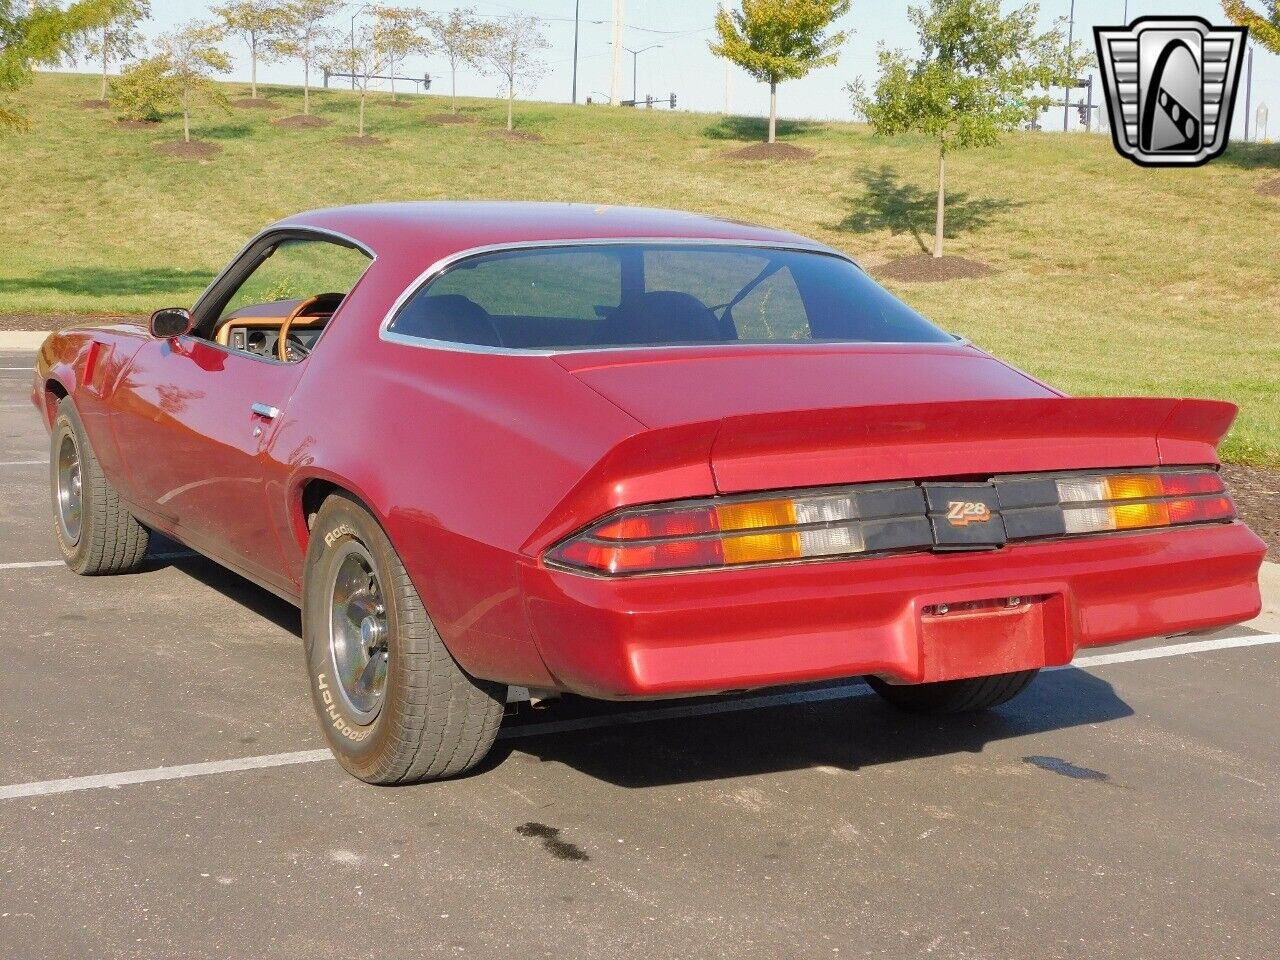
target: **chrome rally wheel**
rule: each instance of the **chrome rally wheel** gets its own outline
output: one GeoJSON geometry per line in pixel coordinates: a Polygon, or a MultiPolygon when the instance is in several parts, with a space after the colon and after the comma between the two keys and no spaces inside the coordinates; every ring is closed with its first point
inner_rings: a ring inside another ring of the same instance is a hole
{"type": "Polygon", "coordinates": [[[387,614],[373,560],[363,545],[355,540],[347,540],[334,561],[332,583],[329,590],[331,614],[329,628],[329,650],[335,675],[339,681],[338,690],[356,719],[367,724],[377,716],[385,697],[390,657],[387,614]]]}
{"type": "Polygon", "coordinates": [[[56,517],[66,546],[74,547],[78,543],[81,535],[83,516],[83,482],[80,455],[76,439],[68,422],[60,426],[54,446],[56,453],[54,469],[54,492],[56,517]]]}

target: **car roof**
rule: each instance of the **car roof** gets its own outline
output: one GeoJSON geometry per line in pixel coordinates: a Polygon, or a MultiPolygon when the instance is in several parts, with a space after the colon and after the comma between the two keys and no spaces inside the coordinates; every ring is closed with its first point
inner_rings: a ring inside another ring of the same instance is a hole
{"type": "Polygon", "coordinates": [[[480,247],[511,244],[602,239],[653,239],[739,241],[830,249],[797,234],[710,216],[670,210],[592,204],[491,201],[423,201],[373,204],[322,209],[296,215],[274,225],[273,229],[295,227],[310,228],[336,233],[358,242],[379,258],[392,252],[403,256],[410,250],[428,262],[480,247]]]}

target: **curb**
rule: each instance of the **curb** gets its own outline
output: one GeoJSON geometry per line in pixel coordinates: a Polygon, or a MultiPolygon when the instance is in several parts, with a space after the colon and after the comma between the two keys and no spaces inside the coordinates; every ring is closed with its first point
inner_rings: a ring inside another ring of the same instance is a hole
{"type": "Polygon", "coordinates": [[[38,349],[49,335],[49,331],[0,331],[0,350],[10,350],[33,351],[38,349]]]}

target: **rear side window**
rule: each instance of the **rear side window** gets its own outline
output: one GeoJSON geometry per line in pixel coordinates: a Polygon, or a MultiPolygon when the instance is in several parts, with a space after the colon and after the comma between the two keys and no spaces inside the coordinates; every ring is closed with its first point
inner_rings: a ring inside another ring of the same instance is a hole
{"type": "Polygon", "coordinates": [[[389,330],[402,336],[469,345],[521,349],[579,349],[680,344],[803,342],[949,342],[951,338],[872,281],[859,267],[840,257],[817,252],[719,244],[654,244],[572,244],[557,248],[518,249],[480,254],[450,266],[411,296],[392,320],[389,330]]]}

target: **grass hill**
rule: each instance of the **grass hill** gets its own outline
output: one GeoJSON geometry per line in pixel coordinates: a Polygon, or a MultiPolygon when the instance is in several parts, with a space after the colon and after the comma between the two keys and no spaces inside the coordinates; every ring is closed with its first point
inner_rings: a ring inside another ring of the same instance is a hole
{"type": "MultiPolygon", "coordinates": [[[[855,124],[782,123],[783,139],[817,155],[801,162],[735,161],[725,155],[763,137],[762,121],[666,111],[517,104],[518,140],[497,135],[506,115],[500,101],[464,100],[467,123],[440,125],[426,119],[448,109],[444,98],[402,95],[403,108],[379,94],[369,105],[369,132],[386,143],[360,147],[340,142],[355,133],[357,100],[350,92],[322,91],[313,102],[329,127],[294,130],[271,121],[300,111],[300,89],[265,88],[281,110],[202,111],[193,118],[194,135],[222,148],[206,161],[159,153],[154,144],[180,139],[180,117],[148,129],[120,129],[109,112],[78,105],[96,95],[93,77],[43,73],[23,95],[34,126],[28,134],[0,136],[0,314],[143,313],[159,306],[190,303],[218,268],[262,225],[303,208],[378,200],[482,197],[561,200],[683,208],[793,229],[850,252],[874,273],[890,259],[921,253],[931,234],[935,154],[922,138],[879,139],[855,124]]],[[[1075,394],[1192,394],[1233,400],[1244,411],[1224,453],[1236,461],[1280,465],[1280,197],[1262,195],[1258,188],[1280,176],[1280,146],[1242,146],[1197,170],[1143,170],[1120,158],[1102,135],[1016,134],[1000,147],[949,157],[948,252],[988,263],[996,272],[981,279],[887,284],[930,318],[1075,394]]]]}

